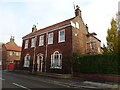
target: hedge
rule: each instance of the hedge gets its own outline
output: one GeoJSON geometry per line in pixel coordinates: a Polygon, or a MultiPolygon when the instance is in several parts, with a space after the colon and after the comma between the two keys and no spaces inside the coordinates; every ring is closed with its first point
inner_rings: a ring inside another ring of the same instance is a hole
{"type": "Polygon", "coordinates": [[[101,54],[95,55],[82,55],[74,53],[73,55],[72,62],[73,68],[73,72],[81,73],[85,73],[89,74],[87,73],[94,74],[92,73],[97,74],[120,74],[120,56],[114,54],[110,55],[99,55],[101,54]]]}

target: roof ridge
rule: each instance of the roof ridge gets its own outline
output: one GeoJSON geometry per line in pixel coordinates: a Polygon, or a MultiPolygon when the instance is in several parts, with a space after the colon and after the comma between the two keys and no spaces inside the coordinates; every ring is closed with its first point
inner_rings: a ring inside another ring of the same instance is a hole
{"type": "Polygon", "coordinates": [[[32,32],[28,34],[23,37],[24,38],[30,35],[32,35],[43,30],[47,29],[48,28],[52,28],[54,26],[58,25],[62,23],[67,22],[75,18],[76,17],[71,17],[73,18],[67,19],[65,20],[52,25],[46,27],[38,30],[34,32],[32,32]]]}

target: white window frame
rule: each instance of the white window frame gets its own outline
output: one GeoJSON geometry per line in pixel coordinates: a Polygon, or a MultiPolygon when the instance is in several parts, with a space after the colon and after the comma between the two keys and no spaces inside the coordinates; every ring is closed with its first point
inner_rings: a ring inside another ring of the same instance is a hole
{"type": "Polygon", "coordinates": [[[62,69],[62,54],[57,51],[55,51],[51,56],[51,69],[62,69]],[[58,55],[58,59],[55,59],[56,55],[58,55]]]}
{"type": "Polygon", "coordinates": [[[65,30],[66,29],[62,30],[59,31],[59,34],[58,37],[59,35],[58,42],[65,42],[65,30]],[[64,35],[62,36],[60,36],[60,33],[63,32],[64,31],[64,35]],[[62,40],[60,39],[63,38],[62,40]]]}
{"type": "Polygon", "coordinates": [[[10,51],[10,56],[13,56],[14,55],[14,51],[10,51]]]}
{"type": "Polygon", "coordinates": [[[2,60],[0,60],[0,65],[2,65],[2,60]]]}
{"type": "Polygon", "coordinates": [[[75,29],[75,23],[71,21],[71,27],[72,25],[75,29]]]}
{"type": "Polygon", "coordinates": [[[27,49],[28,47],[28,40],[25,40],[25,45],[24,49],[27,49]]]}
{"type": "Polygon", "coordinates": [[[16,52],[16,56],[20,56],[20,52],[16,52]]]}
{"type": "Polygon", "coordinates": [[[39,46],[43,46],[44,44],[44,35],[43,35],[39,37],[39,46]]]}
{"type": "Polygon", "coordinates": [[[98,52],[102,52],[99,50],[102,48],[98,47],[98,52]]]}
{"type": "Polygon", "coordinates": [[[29,67],[30,63],[30,55],[26,55],[24,58],[24,67],[29,67]]]}
{"type": "Polygon", "coordinates": [[[79,24],[80,23],[76,22],[76,28],[80,29],[79,28],[79,24]]]}
{"type": "Polygon", "coordinates": [[[54,33],[52,32],[48,34],[48,44],[53,44],[53,41],[54,33]],[[53,37],[50,36],[51,34],[52,36],[53,37]]]}
{"type": "Polygon", "coordinates": [[[31,49],[33,46],[34,48],[36,43],[34,42],[36,42],[35,38],[32,38],[31,41],[31,49]]]}

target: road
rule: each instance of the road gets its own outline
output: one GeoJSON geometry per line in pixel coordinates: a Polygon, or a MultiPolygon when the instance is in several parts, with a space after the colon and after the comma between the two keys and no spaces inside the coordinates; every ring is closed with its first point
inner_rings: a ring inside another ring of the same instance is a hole
{"type": "MultiPolygon", "coordinates": [[[[32,75],[27,75],[15,73],[6,71],[3,71],[2,74],[2,79],[0,76],[0,80],[2,80],[2,88],[3,88],[2,90],[6,89],[7,88],[11,88],[9,89],[15,88],[15,90],[20,89],[24,90],[24,89],[28,90],[32,90],[38,88],[38,89],[43,88],[48,88],[50,90],[56,89],[54,90],[61,88],[69,88],[67,89],[74,88],[67,85],[60,83],[58,83],[58,82],[51,79],[47,77],[38,76],[32,75]]],[[[75,88],[75,89],[80,90],[89,90],[87,89],[79,88],[75,88]]]]}

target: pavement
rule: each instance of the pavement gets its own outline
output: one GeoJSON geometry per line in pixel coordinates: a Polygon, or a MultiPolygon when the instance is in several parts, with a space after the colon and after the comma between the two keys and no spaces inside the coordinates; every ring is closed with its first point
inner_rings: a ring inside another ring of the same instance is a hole
{"type": "Polygon", "coordinates": [[[86,80],[78,78],[60,78],[43,76],[42,74],[42,76],[38,75],[29,75],[31,74],[27,75],[29,74],[24,75],[26,74],[11,72],[5,71],[5,73],[9,74],[14,76],[15,75],[17,76],[22,75],[22,77],[30,79],[37,81],[40,80],[38,81],[42,81],[39,83],[44,83],[48,85],[49,86],[43,86],[46,87],[51,87],[51,86],[55,88],[55,87],[59,88],[63,87],[61,88],[75,88],[81,90],[120,90],[120,83],[115,82],[111,82],[103,81],[105,82],[101,81],[103,82],[99,81],[94,81],[86,80]],[[52,84],[51,83],[55,85],[50,85],[48,84],[52,84]]]}

